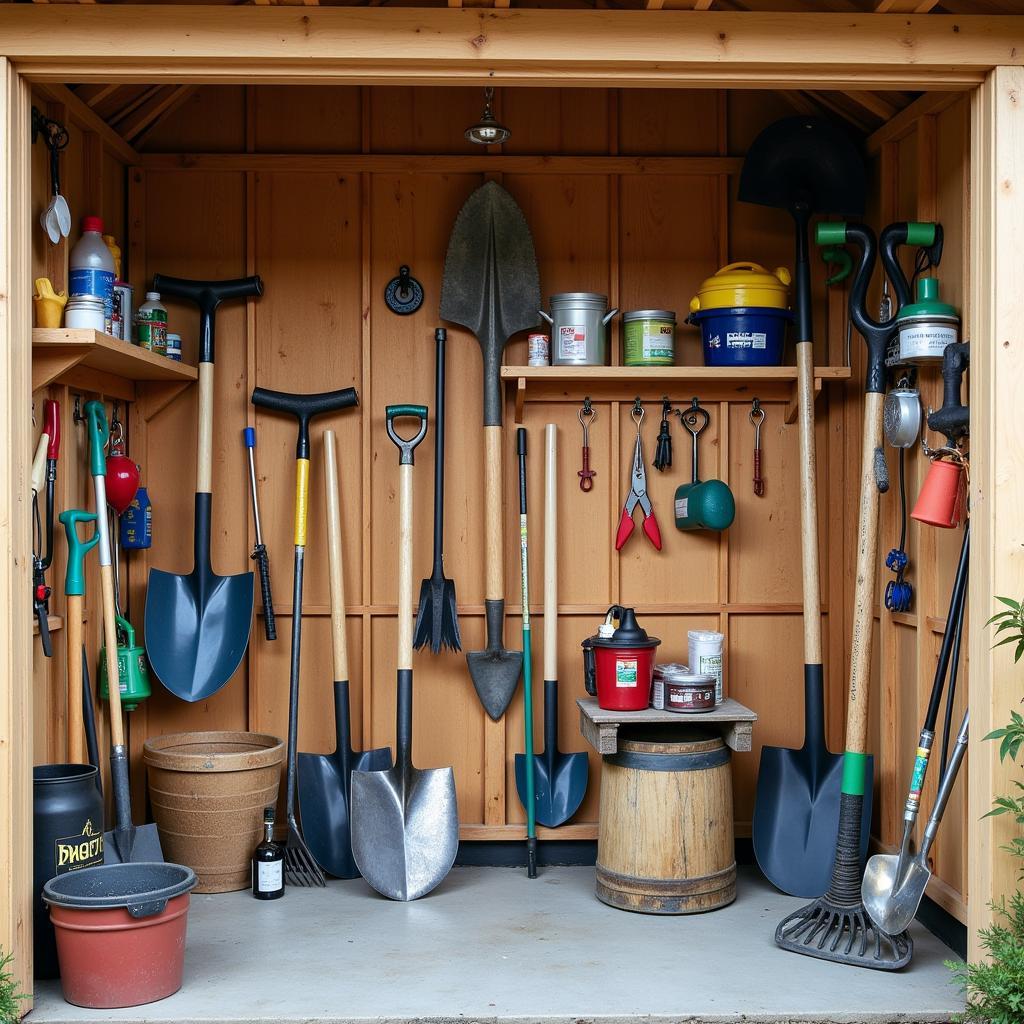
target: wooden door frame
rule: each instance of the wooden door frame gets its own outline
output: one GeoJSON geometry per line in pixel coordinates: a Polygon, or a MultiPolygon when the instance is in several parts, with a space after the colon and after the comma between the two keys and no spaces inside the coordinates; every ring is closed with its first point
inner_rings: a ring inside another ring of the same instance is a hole
{"type": "MultiPolygon", "coordinates": [[[[1014,184],[1024,176],[1024,132],[1017,126],[1024,89],[1024,17],[781,15],[659,11],[428,10],[259,7],[84,7],[3,5],[0,10],[0,278],[0,400],[10,442],[0,448],[0,534],[11,568],[0,585],[0,620],[11,623],[0,642],[7,683],[0,693],[0,945],[16,953],[15,975],[31,990],[31,892],[32,632],[28,603],[30,535],[27,489],[30,455],[29,83],[36,81],[409,84],[612,85],[620,87],[881,88],[974,91],[972,107],[972,191],[970,305],[974,340],[998,336],[999,346],[979,347],[971,382],[971,405],[976,412],[976,461],[970,485],[976,522],[970,593],[978,627],[993,593],[1024,594],[1024,551],[1014,529],[1024,484],[1005,477],[1015,455],[1012,432],[995,429],[997,412],[1015,400],[1014,377],[1024,375],[1024,351],[1010,332],[1024,320],[1024,300],[1014,282],[1016,240],[1024,229],[1024,202],[1014,184]]],[[[978,956],[977,930],[992,921],[988,903],[1015,886],[1013,863],[999,848],[1011,831],[1006,818],[980,819],[995,792],[1010,792],[1008,773],[978,737],[1005,718],[1018,692],[1011,660],[989,652],[987,633],[976,627],[971,634],[973,736],[969,775],[971,841],[969,922],[972,956],[978,956]]]]}

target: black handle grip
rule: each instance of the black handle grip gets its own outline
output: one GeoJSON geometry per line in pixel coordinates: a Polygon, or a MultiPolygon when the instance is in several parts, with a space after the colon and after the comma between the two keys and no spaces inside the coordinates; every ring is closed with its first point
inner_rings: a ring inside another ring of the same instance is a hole
{"type": "MultiPolygon", "coordinates": [[[[851,320],[868,345],[868,354],[865,385],[865,393],[884,393],[886,388],[884,359],[887,345],[896,328],[895,317],[883,324],[873,318],[867,310],[867,292],[877,261],[878,245],[873,229],[859,223],[848,223],[845,229],[846,241],[855,244],[861,251],[855,272],[849,298],[849,308],[851,320]]],[[[890,246],[890,252],[894,251],[891,235],[885,239],[890,246]]]]}
{"type": "Polygon", "coordinates": [[[255,406],[293,415],[298,419],[299,427],[296,454],[297,459],[308,459],[310,454],[309,437],[309,424],[312,418],[319,415],[359,405],[357,390],[350,387],[331,392],[308,394],[287,393],[256,387],[252,394],[251,401],[255,406]]]}
{"type": "Polygon", "coordinates": [[[269,559],[267,550],[264,544],[255,545],[251,558],[257,563],[259,572],[266,639],[270,641],[276,640],[276,620],[273,605],[269,567],[269,559]]]}
{"type": "Polygon", "coordinates": [[[189,300],[196,304],[200,311],[199,362],[214,362],[214,314],[220,303],[228,300],[261,296],[263,292],[263,281],[258,275],[244,278],[218,281],[209,281],[185,279],[159,274],[153,277],[153,289],[159,293],[189,300]]]}
{"type": "Polygon", "coordinates": [[[969,409],[961,402],[961,389],[963,376],[969,366],[970,354],[970,347],[967,342],[947,345],[944,351],[942,367],[943,389],[943,403],[940,409],[930,413],[927,419],[929,428],[945,435],[950,446],[969,432],[969,409]]]}

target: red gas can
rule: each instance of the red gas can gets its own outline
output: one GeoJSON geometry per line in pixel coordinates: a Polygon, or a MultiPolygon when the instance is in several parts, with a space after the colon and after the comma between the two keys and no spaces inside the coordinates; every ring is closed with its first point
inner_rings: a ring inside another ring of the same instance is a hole
{"type": "Polygon", "coordinates": [[[651,637],[637,624],[634,609],[615,605],[610,608],[605,621],[598,629],[598,634],[583,641],[584,663],[584,681],[588,693],[597,696],[599,707],[606,710],[623,711],[643,710],[649,707],[655,660],[655,652],[661,641],[655,637],[651,637]],[[616,629],[612,620],[618,620],[619,625],[616,629]]]}

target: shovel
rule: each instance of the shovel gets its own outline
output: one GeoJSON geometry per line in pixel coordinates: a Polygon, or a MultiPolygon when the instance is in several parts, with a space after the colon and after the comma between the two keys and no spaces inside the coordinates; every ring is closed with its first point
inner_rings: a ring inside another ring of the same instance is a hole
{"type": "Polygon", "coordinates": [[[467,653],[468,668],[479,697],[490,718],[497,721],[504,713],[516,689],[522,667],[522,653],[503,648],[504,590],[502,431],[502,401],[500,367],[503,350],[510,336],[536,325],[541,296],[533,241],[525,218],[512,197],[496,182],[487,182],[471,195],[459,213],[449,241],[441,290],[440,317],[473,331],[481,347],[483,359],[483,397],[485,448],[485,549],[486,571],[485,606],[487,649],[467,653]]]}
{"type": "Polygon", "coordinates": [[[336,731],[336,751],[332,754],[299,753],[297,764],[297,791],[303,835],[311,853],[322,869],[338,878],[356,878],[359,873],[351,854],[351,771],[384,771],[392,765],[390,747],[356,752],[351,747],[349,691],[342,550],[340,498],[334,432],[326,429],[323,435],[327,506],[331,619],[334,665],[334,700],[336,731]]]}
{"type": "MultiPolygon", "coordinates": [[[[758,865],[772,884],[788,894],[810,899],[825,893],[831,877],[842,781],[843,755],[830,752],[825,744],[824,677],[821,653],[821,609],[818,553],[813,371],[813,328],[808,240],[808,225],[813,213],[862,213],[866,189],[863,157],[847,137],[829,123],[814,117],[786,118],[769,126],[754,141],[743,164],[739,189],[739,200],[789,211],[795,228],[795,324],[798,373],[804,636],[804,742],[802,748],[762,747],[753,820],[753,846],[758,865]]],[[[869,757],[863,806],[862,855],[866,852],[870,831],[873,762],[869,757]]]]}
{"type": "Polygon", "coordinates": [[[453,768],[417,769],[412,765],[413,603],[412,588],[413,534],[412,523],[414,450],[427,432],[427,408],[420,406],[403,405],[386,407],[387,434],[400,450],[400,506],[396,759],[395,767],[382,771],[355,771],[352,775],[352,850],[356,865],[367,882],[381,894],[395,900],[410,901],[427,894],[446,878],[458,852],[459,824],[453,768]],[[419,420],[418,433],[408,440],[395,433],[394,420],[403,416],[419,420]]]}
{"type": "MultiPolygon", "coordinates": [[[[564,754],[558,750],[557,607],[557,425],[547,424],[545,434],[546,451],[545,470],[544,624],[544,752],[533,756],[534,768],[534,796],[536,822],[547,827],[557,827],[569,820],[577,811],[586,793],[589,769],[588,756],[583,752],[564,754]]],[[[515,773],[518,794],[525,807],[527,796],[527,755],[515,754],[515,773]]]]}
{"type": "Polygon", "coordinates": [[[259,276],[216,282],[186,280],[155,274],[153,288],[163,294],[180,297],[196,303],[200,308],[199,405],[197,469],[194,521],[194,569],[184,576],[157,569],[150,570],[145,611],[145,636],[150,665],[162,684],[181,699],[191,702],[207,700],[229,681],[241,662],[247,648],[254,609],[254,581],[252,572],[223,577],[213,573],[210,556],[212,505],[212,477],[215,311],[222,301],[262,295],[263,285],[259,276]]]}
{"type": "Polygon", "coordinates": [[[896,934],[905,931],[914,919],[932,874],[928,857],[965,753],[968,739],[969,713],[965,713],[950,759],[939,786],[934,807],[926,826],[922,843],[918,853],[900,868],[900,856],[895,854],[875,855],[868,862],[862,883],[861,894],[866,911],[874,923],[887,934],[896,934]]]}
{"type": "Polygon", "coordinates": [[[124,737],[116,636],[114,588],[105,483],[106,463],[104,448],[110,436],[103,402],[92,400],[85,405],[90,444],[90,472],[93,477],[99,539],[98,547],[106,660],[109,684],[109,710],[111,741],[111,779],[114,799],[116,822],[114,830],[104,834],[104,863],[160,862],[164,860],[156,824],[149,824],[136,828],[131,821],[128,756],[124,737]]]}

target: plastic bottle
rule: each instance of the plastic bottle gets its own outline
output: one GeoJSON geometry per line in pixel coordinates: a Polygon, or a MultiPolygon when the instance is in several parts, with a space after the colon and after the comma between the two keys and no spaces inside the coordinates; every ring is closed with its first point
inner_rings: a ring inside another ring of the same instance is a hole
{"type": "Polygon", "coordinates": [[[135,315],[137,342],[141,347],[162,355],[166,355],[166,342],[168,318],[166,309],[162,306],[158,292],[147,292],[145,302],[140,305],[135,315]]]}
{"type": "Polygon", "coordinates": [[[152,547],[152,512],[151,503],[146,486],[140,486],[130,505],[120,517],[120,544],[123,549],[142,549],[152,547]]]}
{"type": "Polygon", "coordinates": [[[105,331],[111,332],[113,311],[113,286],[115,278],[115,267],[112,253],[102,238],[103,225],[101,217],[85,216],[82,222],[83,235],[72,249],[69,258],[69,296],[90,295],[102,298],[104,305],[105,331]]]}

